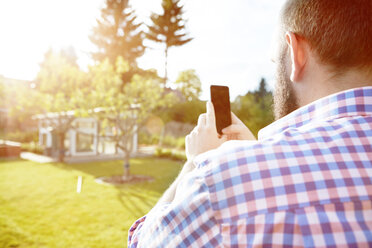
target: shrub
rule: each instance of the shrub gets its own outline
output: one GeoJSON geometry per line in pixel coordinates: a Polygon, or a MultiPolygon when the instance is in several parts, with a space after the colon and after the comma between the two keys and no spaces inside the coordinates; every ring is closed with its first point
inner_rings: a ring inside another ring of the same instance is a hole
{"type": "Polygon", "coordinates": [[[173,148],[177,148],[182,149],[180,148],[185,148],[185,138],[183,137],[176,138],[172,136],[168,135],[166,135],[163,140],[162,145],[173,148]]]}
{"type": "Polygon", "coordinates": [[[181,138],[177,138],[177,143],[176,141],[177,145],[177,148],[180,148],[185,149],[185,137],[179,137],[181,138]]]}
{"type": "Polygon", "coordinates": [[[44,150],[42,147],[35,142],[30,142],[28,143],[22,143],[21,146],[21,151],[26,152],[30,152],[38,154],[43,154],[44,150]]]}
{"type": "Polygon", "coordinates": [[[187,160],[186,156],[184,152],[174,151],[173,150],[172,157],[175,161],[176,160],[183,161],[183,162],[187,160]]]}
{"type": "Polygon", "coordinates": [[[17,132],[6,133],[3,135],[5,140],[7,140],[24,143],[33,142],[37,142],[38,140],[38,132],[36,131],[30,131],[26,132],[16,131],[17,132]]]}
{"type": "Polygon", "coordinates": [[[155,135],[151,135],[145,132],[139,132],[138,137],[138,142],[139,144],[150,145],[154,145],[159,143],[159,135],[153,134],[155,135]]]}
{"type": "Polygon", "coordinates": [[[183,152],[169,149],[162,148],[158,147],[155,151],[155,154],[153,154],[157,157],[164,158],[168,158],[174,160],[182,161],[186,161],[186,157],[184,153],[183,152]]]}
{"type": "Polygon", "coordinates": [[[162,141],[162,145],[169,147],[176,147],[176,139],[174,137],[170,136],[165,136],[162,141]]]}
{"type": "MultiPolygon", "coordinates": [[[[162,141],[162,145],[167,147],[176,148],[185,148],[185,138],[183,137],[176,138],[170,135],[166,135],[163,139],[162,141]]],[[[150,145],[158,145],[160,137],[157,134],[151,135],[144,132],[140,132],[138,136],[138,142],[139,144],[150,145]]]]}
{"type": "Polygon", "coordinates": [[[172,151],[170,149],[166,149],[158,147],[159,148],[156,148],[155,152],[155,156],[163,158],[170,158],[172,155],[172,151]]]}

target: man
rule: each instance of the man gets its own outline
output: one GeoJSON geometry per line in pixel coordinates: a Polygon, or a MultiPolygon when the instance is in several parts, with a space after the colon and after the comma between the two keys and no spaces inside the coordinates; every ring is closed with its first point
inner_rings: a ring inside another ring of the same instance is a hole
{"type": "Polygon", "coordinates": [[[259,246],[278,247],[372,247],[372,0],[288,0],[282,10],[278,51],[274,61],[277,65],[277,82],[274,97],[275,112],[277,121],[260,131],[258,141],[254,140],[248,129],[232,114],[233,124],[224,130],[225,135],[219,138],[216,132],[213,107],[211,103],[207,103],[207,113],[200,116],[197,127],[186,137],[186,152],[188,160],[179,176],[152,210],[132,226],[128,242],[130,247],[243,247],[259,246]],[[234,134],[240,141],[227,141],[226,135],[234,134]]]}

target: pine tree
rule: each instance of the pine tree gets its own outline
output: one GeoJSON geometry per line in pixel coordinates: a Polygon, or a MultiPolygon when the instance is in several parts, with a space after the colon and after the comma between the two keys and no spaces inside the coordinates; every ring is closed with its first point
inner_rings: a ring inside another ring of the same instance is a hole
{"type": "Polygon", "coordinates": [[[272,93],[267,88],[267,84],[265,79],[261,78],[258,89],[253,91],[249,91],[244,95],[236,97],[236,98],[232,104],[232,111],[242,120],[245,125],[249,127],[253,134],[257,135],[258,131],[269,124],[274,120],[274,116],[272,110],[272,93]]]}
{"type": "Polygon", "coordinates": [[[261,109],[264,110],[267,108],[266,103],[264,99],[267,98],[268,95],[270,95],[269,97],[271,100],[272,96],[271,92],[267,90],[267,84],[265,78],[261,78],[258,89],[253,92],[254,96],[255,96],[255,100],[258,104],[259,103],[261,109]]]}
{"type": "Polygon", "coordinates": [[[129,63],[131,70],[121,76],[125,83],[129,82],[135,72],[138,69],[136,59],[144,54],[145,50],[145,46],[143,45],[144,35],[143,31],[140,30],[141,23],[136,22],[136,16],[134,12],[130,7],[127,0],[106,0],[106,6],[101,11],[101,18],[97,20],[97,25],[93,29],[93,33],[90,37],[90,39],[98,48],[97,52],[92,53],[93,59],[101,63],[106,58],[108,58],[111,64],[115,64],[117,57],[120,56],[125,59],[129,63]]]}
{"type": "Polygon", "coordinates": [[[169,48],[173,46],[181,46],[191,41],[193,38],[187,38],[186,28],[185,25],[185,21],[182,16],[183,14],[183,6],[179,6],[179,0],[163,0],[162,4],[163,12],[161,15],[154,13],[151,15],[152,25],[148,27],[149,31],[146,36],[150,40],[161,43],[165,43],[165,74],[164,79],[166,84],[168,78],[168,73],[167,69],[169,48]]]}
{"type": "Polygon", "coordinates": [[[259,85],[259,87],[257,93],[260,97],[263,97],[268,94],[268,92],[266,88],[267,88],[267,84],[265,78],[261,78],[259,85]]]}
{"type": "Polygon", "coordinates": [[[78,63],[77,62],[78,58],[75,50],[73,46],[68,46],[63,48],[62,48],[60,52],[61,56],[65,58],[68,61],[66,62],[76,67],[78,67],[78,63]]]}

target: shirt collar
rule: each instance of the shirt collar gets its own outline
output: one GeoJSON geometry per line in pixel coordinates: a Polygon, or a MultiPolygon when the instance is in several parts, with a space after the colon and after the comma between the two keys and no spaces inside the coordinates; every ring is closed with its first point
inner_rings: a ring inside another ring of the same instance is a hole
{"type": "Polygon", "coordinates": [[[334,119],[349,116],[354,116],[356,115],[361,116],[372,115],[372,86],[367,86],[369,87],[356,88],[333,94],[317,100],[296,110],[284,117],[276,121],[264,128],[260,130],[258,136],[259,140],[268,138],[274,135],[282,132],[290,128],[298,128],[312,122],[329,119],[334,119]]]}

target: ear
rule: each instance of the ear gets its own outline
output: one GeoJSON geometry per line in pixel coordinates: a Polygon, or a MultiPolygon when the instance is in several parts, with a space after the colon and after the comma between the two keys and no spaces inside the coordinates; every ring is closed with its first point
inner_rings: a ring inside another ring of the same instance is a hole
{"type": "Polygon", "coordinates": [[[291,32],[286,32],[286,41],[289,47],[289,48],[291,55],[292,72],[291,73],[290,78],[292,82],[297,82],[301,80],[303,75],[304,68],[306,64],[307,57],[307,53],[305,45],[305,41],[301,39],[295,34],[291,32]]]}

